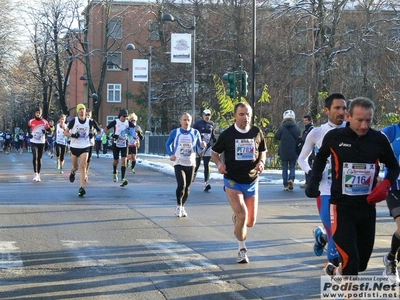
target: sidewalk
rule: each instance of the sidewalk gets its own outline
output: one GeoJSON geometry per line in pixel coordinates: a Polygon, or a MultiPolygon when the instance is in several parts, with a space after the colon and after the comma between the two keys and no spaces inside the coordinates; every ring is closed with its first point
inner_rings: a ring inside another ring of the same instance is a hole
{"type": "MultiPolygon", "coordinates": [[[[138,154],[138,159],[137,163],[142,164],[162,172],[173,175],[174,173],[173,166],[173,162],[169,160],[169,156],[163,156],[143,154],[138,154]]],[[[273,184],[282,185],[282,181],[281,170],[265,170],[260,176],[260,184],[273,184]]],[[[210,162],[210,179],[219,180],[223,180],[223,175],[218,172],[216,165],[212,162],[210,162]]],[[[300,170],[296,170],[296,174],[295,185],[302,185],[304,182],[304,172],[300,170]]],[[[204,178],[204,171],[203,164],[201,164],[196,178],[204,178]]]]}

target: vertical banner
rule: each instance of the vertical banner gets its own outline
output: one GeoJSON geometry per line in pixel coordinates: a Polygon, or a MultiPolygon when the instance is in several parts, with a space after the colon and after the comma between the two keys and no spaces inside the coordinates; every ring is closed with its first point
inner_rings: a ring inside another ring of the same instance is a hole
{"type": "Polygon", "coordinates": [[[191,45],[191,34],[179,34],[173,33],[175,34],[171,34],[171,62],[174,63],[191,63],[191,55],[192,51],[191,50],[192,46],[191,45]]]}
{"type": "Polygon", "coordinates": [[[132,81],[142,82],[146,82],[148,81],[149,67],[148,63],[148,59],[133,59],[133,63],[132,64],[133,66],[132,71],[132,81]]]}

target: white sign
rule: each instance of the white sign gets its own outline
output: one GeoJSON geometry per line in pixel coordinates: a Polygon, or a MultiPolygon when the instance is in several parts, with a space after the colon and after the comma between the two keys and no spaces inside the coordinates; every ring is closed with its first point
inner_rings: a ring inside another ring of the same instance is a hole
{"type": "Polygon", "coordinates": [[[392,284],[388,276],[374,276],[376,275],[363,276],[337,275],[332,277],[328,276],[321,276],[321,291],[320,295],[321,299],[338,299],[336,298],[345,299],[399,299],[399,288],[398,284],[392,284]]]}
{"type": "Polygon", "coordinates": [[[147,82],[148,80],[148,74],[149,70],[148,59],[133,59],[132,77],[132,81],[143,82],[147,82]]]}
{"type": "Polygon", "coordinates": [[[174,63],[191,63],[191,55],[192,51],[191,40],[191,34],[179,34],[173,33],[175,34],[171,34],[171,62],[174,63]]]}

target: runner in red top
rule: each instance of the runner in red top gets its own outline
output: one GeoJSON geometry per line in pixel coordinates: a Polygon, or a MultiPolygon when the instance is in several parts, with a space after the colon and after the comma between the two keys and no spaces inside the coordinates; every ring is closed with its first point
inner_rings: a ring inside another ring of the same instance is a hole
{"type": "Polygon", "coordinates": [[[34,176],[33,181],[37,182],[41,181],[40,177],[40,173],[42,162],[42,158],[45,145],[46,135],[46,131],[50,131],[50,126],[47,120],[42,117],[42,108],[38,106],[35,110],[35,117],[28,122],[28,127],[30,131],[30,141],[32,150],[33,158],[33,162],[34,176]]]}

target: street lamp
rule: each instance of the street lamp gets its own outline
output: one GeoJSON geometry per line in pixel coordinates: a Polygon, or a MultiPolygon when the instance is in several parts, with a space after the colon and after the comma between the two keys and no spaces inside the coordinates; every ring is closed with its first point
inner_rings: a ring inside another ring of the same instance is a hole
{"type": "Polygon", "coordinates": [[[135,47],[133,44],[127,44],[126,47],[127,50],[137,50],[141,55],[150,57],[149,58],[148,61],[149,64],[148,69],[148,111],[147,126],[147,130],[150,131],[151,131],[151,75],[152,55],[152,46],[149,46],[148,53],[148,54],[143,53],[140,49],[136,48],[135,47]]]}
{"type": "Polygon", "coordinates": [[[195,119],[195,50],[196,28],[196,18],[194,14],[192,17],[192,26],[190,27],[183,25],[179,19],[175,19],[173,15],[167,13],[162,16],[162,21],[165,22],[172,22],[176,21],[181,27],[190,30],[192,30],[192,102],[191,104],[192,108],[192,113],[191,111],[193,123],[195,119]]]}

